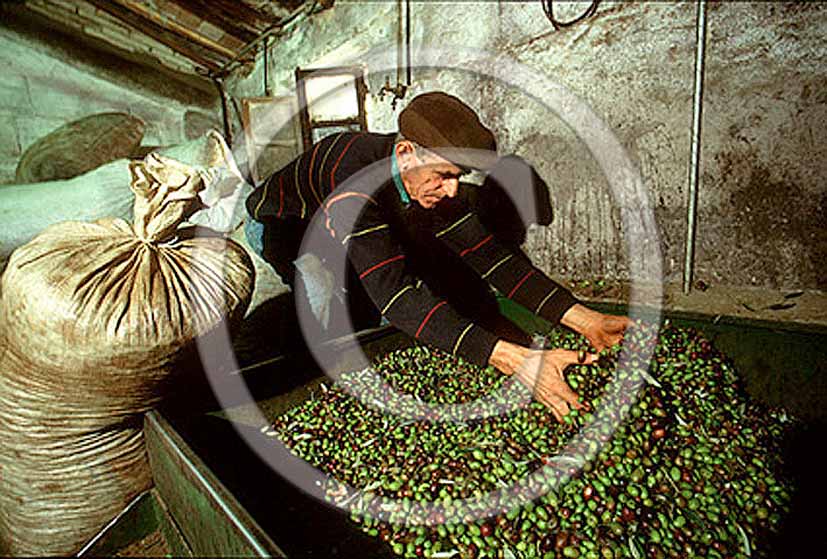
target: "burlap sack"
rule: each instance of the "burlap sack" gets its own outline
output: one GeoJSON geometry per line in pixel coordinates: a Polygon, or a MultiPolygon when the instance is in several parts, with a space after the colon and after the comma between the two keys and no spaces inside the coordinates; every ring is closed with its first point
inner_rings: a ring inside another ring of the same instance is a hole
{"type": "Polygon", "coordinates": [[[195,338],[213,329],[222,319],[242,316],[248,303],[253,282],[252,264],[243,249],[233,242],[219,237],[187,237],[178,228],[204,187],[203,172],[151,153],[144,161],[130,165],[135,202],[133,226],[120,219],[104,219],[90,223],[68,222],[50,226],[28,244],[14,251],[3,276],[0,318],[4,352],[0,356],[0,555],[62,555],[75,553],[134,497],[152,484],[142,439],[142,415],[164,396],[181,357],[193,347],[195,338]]]}
{"type": "MultiPolygon", "coordinates": [[[[108,217],[117,217],[131,221],[134,198],[130,188],[129,159],[119,159],[71,179],[36,183],[0,185],[0,272],[2,272],[12,252],[31,240],[48,226],[65,221],[91,221],[108,217]]],[[[185,143],[156,150],[161,155],[200,170],[208,169],[240,175],[233,156],[220,134],[215,131],[210,131],[201,137],[185,143]]]]}

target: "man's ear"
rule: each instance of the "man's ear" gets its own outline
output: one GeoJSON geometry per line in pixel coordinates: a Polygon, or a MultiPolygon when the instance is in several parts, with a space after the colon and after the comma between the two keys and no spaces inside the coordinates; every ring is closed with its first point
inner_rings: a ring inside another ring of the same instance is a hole
{"type": "Polygon", "coordinates": [[[407,140],[402,140],[395,145],[395,153],[398,165],[401,172],[407,171],[415,165],[414,159],[416,150],[414,144],[407,140]]]}

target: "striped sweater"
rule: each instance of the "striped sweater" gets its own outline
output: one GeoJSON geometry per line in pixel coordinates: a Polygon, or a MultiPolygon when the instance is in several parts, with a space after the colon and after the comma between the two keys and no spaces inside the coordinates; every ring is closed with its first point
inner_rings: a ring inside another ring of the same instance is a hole
{"type": "MultiPolygon", "coordinates": [[[[481,365],[486,365],[497,339],[495,335],[476,325],[433,294],[429,287],[415,276],[406,262],[401,222],[408,209],[402,202],[391,177],[390,159],[396,135],[343,132],[320,140],[313,148],[267,179],[247,200],[248,212],[258,221],[291,217],[317,222],[341,247],[375,305],[393,325],[417,339],[481,365]]],[[[429,220],[437,238],[458,254],[473,270],[504,295],[553,323],[559,322],[560,318],[576,301],[569,292],[532,265],[522,252],[509,249],[484,227],[477,215],[468,210],[443,220],[431,209],[433,219],[429,220]]]]}

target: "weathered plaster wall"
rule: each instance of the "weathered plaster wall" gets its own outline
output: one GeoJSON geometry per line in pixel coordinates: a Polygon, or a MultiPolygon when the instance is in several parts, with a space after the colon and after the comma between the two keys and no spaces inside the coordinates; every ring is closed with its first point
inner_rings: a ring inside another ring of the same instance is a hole
{"type": "Polygon", "coordinates": [[[735,3],[715,6],[710,18],[704,114],[703,179],[700,202],[697,274],[710,280],[782,288],[827,288],[827,274],[823,273],[827,257],[827,74],[827,3],[735,3]]]}
{"type": "MultiPolygon", "coordinates": [[[[827,197],[822,179],[827,175],[827,99],[824,94],[827,69],[826,5],[753,2],[709,3],[701,178],[695,276],[707,283],[780,289],[824,289],[826,280],[820,270],[827,244],[824,216],[827,197]]],[[[696,10],[695,2],[601,2],[596,16],[571,28],[554,31],[537,2],[412,3],[413,63],[440,61],[431,49],[477,49],[467,63],[502,55],[567,88],[589,104],[610,127],[639,169],[658,225],[665,280],[679,283],[683,267],[691,140],[696,10]]],[[[629,278],[628,253],[618,206],[606,179],[586,147],[558,115],[551,113],[541,99],[527,97],[520,83],[509,85],[456,68],[414,68],[414,83],[406,98],[436,88],[459,96],[475,107],[496,133],[503,152],[515,152],[534,162],[549,183],[557,217],[550,227],[532,230],[526,248],[536,263],[558,277],[629,278]]],[[[386,61],[395,59],[396,5],[389,2],[340,2],[332,9],[297,28],[271,49],[272,82],[276,94],[292,90],[294,69],[364,62],[372,47],[387,45],[386,61]]],[[[374,131],[394,130],[397,110],[376,96],[387,75],[381,63],[367,63],[369,126],[374,131]]],[[[250,77],[239,77],[230,90],[237,96],[262,94],[261,64],[250,77]]]]}
{"type": "MultiPolygon", "coordinates": [[[[595,17],[575,27],[555,33],[537,5],[502,4],[502,25],[498,48],[580,96],[610,126],[640,172],[659,226],[663,271],[668,281],[680,276],[690,123],[694,40],[694,4],[648,3],[602,3],[595,17]]],[[[535,107],[516,92],[507,98],[491,97],[489,112],[497,121],[507,147],[535,162],[550,184],[557,218],[551,227],[535,230],[528,248],[541,267],[568,277],[628,278],[629,266],[618,205],[608,183],[584,144],[558,119],[538,118],[535,107]]]]}
{"type": "MultiPolygon", "coordinates": [[[[351,63],[358,64],[358,56],[377,44],[391,40],[395,37],[395,4],[391,2],[339,2],[331,9],[326,10],[289,28],[271,43],[268,81],[275,95],[292,92],[295,88],[295,69],[351,63]]],[[[263,57],[260,56],[256,65],[252,70],[242,75],[238,72],[227,79],[227,90],[236,97],[251,97],[264,95],[264,76],[263,57]]]]}
{"type": "Polygon", "coordinates": [[[220,127],[220,107],[217,94],[183,86],[161,73],[107,54],[82,47],[70,38],[46,31],[22,21],[4,21],[0,29],[0,152],[0,183],[14,183],[15,169],[22,153],[33,143],[58,127],[82,117],[100,112],[119,111],[134,114],[146,123],[143,145],[170,145],[179,143],[211,122],[212,126],[220,127]]]}

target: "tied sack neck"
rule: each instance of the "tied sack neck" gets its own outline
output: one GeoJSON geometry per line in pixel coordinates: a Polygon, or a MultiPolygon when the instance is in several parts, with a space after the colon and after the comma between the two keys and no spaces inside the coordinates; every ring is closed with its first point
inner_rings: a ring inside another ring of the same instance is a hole
{"type": "Polygon", "coordinates": [[[175,241],[177,228],[186,218],[198,202],[198,194],[204,187],[203,176],[197,169],[161,155],[152,152],[142,160],[130,162],[131,183],[130,187],[135,195],[133,210],[133,232],[143,242],[149,244],[159,244],[175,241]]]}

